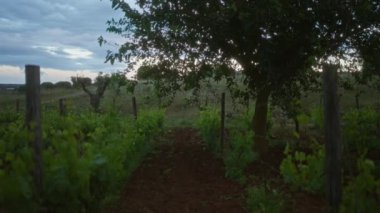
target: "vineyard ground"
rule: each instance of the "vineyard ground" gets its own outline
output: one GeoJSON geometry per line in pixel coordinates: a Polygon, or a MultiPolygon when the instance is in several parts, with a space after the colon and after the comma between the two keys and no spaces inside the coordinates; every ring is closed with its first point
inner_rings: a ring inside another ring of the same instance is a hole
{"type": "MultiPolygon", "coordinates": [[[[265,160],[266,164],[259,162],[250,165],[247,171],[248,181],[244,186],[225,178],[225,169],[222,160],[214,157],[204,146],[196,130],[192,128],[198,116],[199,110],[197,106],[186,103],[185,99],[190,96],[189,92],[179,91],[171,105],[166,108],[165,124],[169,129],[164,141],[157,144],[156,148],[144,161],[127,182],[119,202],[108,212],[231,212],[247,212],[245,200],[245,189],[250,186],[258,186],[269,182],[271,186],[286,194],[286,212],[323,212],[326,205],[323,201],[323,196],[316,196],[303,192],[291,190],[283,181],[279,171],[279,165],[284,156],[283,154],[285,142],[295,140],[293,122],[288,119],[284,126],[280,124],[278,117],[272,110],[273,122],[271,134],[271,150],[265,160]]],[[[43,110],[49,109],[57,110],[58,98],[66,98],[67,109],[74,113],[78,113],[89,108],[89,98],[83,91],[71,89],[42,90],[42,98],[43,110]]],[[[226,92],[226,125],[228,129],[230,116],[247,110],[241,105],[238,112],[232,107],[231,98],[222,84],[212,93],[206,90],[202,91],[202,97],[209,96],[209,105],[219,108],[220,92],[226,92]]],[[[112,105],[114,95],[111,91],[107,91],[101,105],[104,110],[108,111],[111,106],[116,108],[119,112],[132,115],[131,96],[124,91],[117,97],[115,106],[112,105]]],[[[135,93],[139,110],[157,108],[158,104],[151,89],[140,84],[135,93]]],[[[21,99],[20,111],[23,112],[25,94],[14,91],[0,91],[0,111],[6,108],[14,111],[16,99],[21,99]]],[[[363,88],[364,92],[360,98],[361,107],[369,106],[380,110],[380,93],[370,88],[363,88]]],[[[355,108],[355,91],[348,91],[340,90],[340,100],[342,112],[355,108]]],[[[311,108],[320,106],[321,94],[317,92],[310,94],[302,100],[303,113],[307,113],[311,108]]],[[[319,138],[322,134],[318,131],[310,131],[308,126],[301,126],[301,139],[310,137],[319,138]]],[[[254,104],[253,99],[250,104],[251,109],[254,104]]],[[[311,140],[305,139],[305,145],[311,140]]],[[[380,156],[375,153],[376,159],[380,156]]],[[[374,155],[370,151],[369,156],[374,155]]]]}
{"type": "MultiPolygon", "coordinates": [[[[227,179],[224,175],[225,170],[222,160],[216,158],[207,150],[198,134],[196,130],[188,127],[178,127],[169,129],[164,141],[159,144],[155,150],[151,153],[134,173],[124,189],[118,204],[109,210],[109,212],[131,212],[138,213],[161,212],[169,213],[184,212],[218,212],[222,213],[243,212],[250,212],[246,208],[245,187],[233,181],[227,179]]],[[[321,197],[315,196],[306,193],[299,192],[295,193],[291,193],[288,199],[287,208],[288,212],[323,212],[325,206],[321,197]]],[[[254,174],[249,180],[247,184],[254,186],[270,180],[274,186],[286,190],[285,184],[282,182],[278,171],[272,170],[266,164],[259,163],[250,167],[247,173],[254,174]]],[[[272,153],[268,158],[274,164],[279,164],[283,156],[282,151],[277,147],[272,147],[272,153]]]]}
{"type": "Polygon", "coordinates": [[[178,212],[224,212],[228,213],[233,212],[246,212],[244,200],[244,188],[235,182],[229,180],[224,177],[224,173],[223,162],[213,157],[202,144],[194,129],[188,128],[173,128],[167,133],[166,140],[160,144],[154,152],[149,155],[141,165],[134,173],[128,182],[122,194],[119,206],[114,207],[110,212],[132,212],[136,213],[159,212],[173,213],[178,212]]]}

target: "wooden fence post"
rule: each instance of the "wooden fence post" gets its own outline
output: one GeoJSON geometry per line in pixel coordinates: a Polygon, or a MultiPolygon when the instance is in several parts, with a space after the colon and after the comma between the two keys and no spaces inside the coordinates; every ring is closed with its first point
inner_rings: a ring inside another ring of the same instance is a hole
{"type": "Polygon", "coordinates": [[[223,154],[224,149],[225,133],[224,135],[225,123],[225,93],[222,93],[221,102],[221,125],[220,134],[220,138],[221,142],[220,140],[221,151],[223,154]]]}
{"type": "Polygon", "coordinates": [[[342,179],[341,164],[342,148],[340,140],[340,127],[339,108],[339,104],[337,90],[337,83],[338,75],[337,71],[338,67],[337,65],[325,64],[323,67],[324,109],[324,113],[325,137],[325,145],[326,151],[325,155],[326,171],[326,193],[329,206],[329,212],[334,213],[339,213],[339,206],[341,198],[341,177],[342,179]]]}
{"type": "Polygon", "coordinates": [[[66,113],[66,109],[65,105],[64,100],[65,99],[61,98],[59,100],[59,111],[61,116],[64,116],[66,113]]]}
{"type": "Polygon", "coordinates": [[[26,110],[25,123],[27,127],[31,132],[33,136],[33,140],[34,158],[35,163],[34,170],[34,179],[38,195],[41,195],[43,188],[43,180],[42,182],[43,174],[42,149],[42,137],[41,114],[41,110],[40,87],[40,67],[36,65],[25,65],[26,83],[26,110]]]}
{"type": "Polygon", "coordinates": [[[133,114],[136,121],[137,119],[137,110],[136,99],[134,95],[132,98],[133,112],[133,114]]]}

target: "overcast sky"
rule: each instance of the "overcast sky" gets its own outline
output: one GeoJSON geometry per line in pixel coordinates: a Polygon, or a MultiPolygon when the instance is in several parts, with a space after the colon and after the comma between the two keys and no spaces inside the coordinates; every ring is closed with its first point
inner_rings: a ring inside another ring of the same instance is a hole
{"type": "Polygon", "coordinates": [[[50,81],[54,82],[58,81],[69,80],[69,77],[76,74],[94,77],[98,71],[110,72],[122,69],[126,65],[118,64],[113,66],[104,63],[106,52],[110,47],[100,47],[97,42],[97,38],[101,35],[106,38],[116,37],[106,33],[106,21],[112,18],[118,18],[122,15],[120,11],[113,11],[110,0],[1,0],[0,15],[0,83],[24,83],[24,68],[25,64],[36,64],[41,66],[42,75],[41,77],[42,81],[50,81]]]}

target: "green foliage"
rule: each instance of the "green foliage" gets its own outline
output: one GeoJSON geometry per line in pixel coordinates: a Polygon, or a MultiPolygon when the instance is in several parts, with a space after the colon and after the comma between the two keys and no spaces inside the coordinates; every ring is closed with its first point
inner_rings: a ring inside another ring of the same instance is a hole
{"type": "Polygon", "coordinates": [[[158,136],[160,134],[163,127],[164,117],[164,113],[163,109],[158,111],[142,111],[139,116],[136,123],[136,128],[137,126],[138,131],[146,136],[150,136],[150,135],[154,136],[158,136]]]}
{"type": "MultiPolygon", "coordinates": [[[[379,52],[378,44],[380,33],[374,29],[379,29],[378,18],[380,14],[376,1],[362,1],[356,4],[341,4],[337,1],[328,1],[317,5],[314,0],[307,0],[298,2],[290,1],[212,1],[208,0],[198,1],[178,0],[174,3],[170,1],[139,1],[135,4],[120,0],[110,0],[114,9],[121,10],[125,15],[118,20],[112,19],[107,22],[107,31],[122,36],[124,40],[116,52],[108,51],[105,62],[125,61],[129,64],[136,57],[146,61],[153,61],[153,64],[166,62],[180,74],[192,72],[198,73],[208,66],[218,64],[233,70],[240,70],[245,76],[244,84],[248,87],[249,92],[263,98],[263,102],[257,103],[266,104],[269,95],[283,90],[286,94],[294,88],[295,83],[304,85],[306,89],[310,83],[309,79],[313,79],[312,69],[317,63],[319,59],[329,56],[338,56],[345,52],[351,52],[358,49],[357,55],[364,57],[364,64],[369,61],[375,62],[379,52]]],[[[266,126],[266,119],[257,119],[257,126],[266,126]]],[[[98,40],[100,45],[109,43],[101,36],[98,40]]],[[[267,135],[264,127],[261,132],[255,132],[261,136],[267,135]]]]}
{"type": "Polygon", "coordinates": [[[286,156],[281,163],[280,168],[281,173],[286,183],[288,183],[296,189],[301,189],[313,193],[322,193],[324,189],[324,164],[325,152],[323,146],[314,142],[312,152],[311,154],[306,154],[305,152],[297,151],[293,154],[290,150],[289,144],[287,144],[285,151],[286,156]]]}
{"type": "Polygon", "coordinates": [[[230,129],[230,133],[229,142],[232,149],[228,150],[225,156],[224,161],[226,169],[226,177],[236,180],[241,183],[245,183],[246,179],[244,172],[245,172],[246,167],[256,159],[258,154],[253,151],[253,132],[251,128],[250,121],[250,116],[243,116],[238,118],[237,118],[230,129]]]}
{"type": "Polygon", "coordinates": [[[152,84],[154,91],[155,96],[158,98],[159,106],[164,107],[169,106],[173,102],[175,95],[177,91],[180,87],[179,81],[180,77],[176,69],[172,68],[169,63],[162,63],[158,64],[150,65],[145,65],[140,67],[137,72],[137,79],[142,79],[147,80],[146,83],[148,84],[152,84]]]}
{"type": "MultiPolygon", "coordinates": [[[[250,113],[237,118],[231,123],[233,123],[230,128],[228,140],[229,147],[225,147],[225,152],[223,158],[226,170],[225,175],[229,178],[244,184],[246,180],[245,173],[245,168],[257,158],[257,154],[253,150],[253,132],[250,123],[250,113]]],[[[221,150],[220,143],[220,115],[218,111],[214,109],[208,108],[201,111],[199,118],[196,124],[201,136],[206,143],[207,147],[216,155],[220,154],[221,150]]]]}
{"type": "Polygon", "coordinates": [[[301,116],[303,110],[301,100],[303,93],[311,90],[315,90],[320,91],[318,81],[317,82],[318,77],[317,72],[315,72],[311,69],[304,70],[309,74],[302,77],[304,78],[298,81],[287,84],[284,89],[275,91],[272,95],[272,100],[271,98],[272,103],[280,108],[285,114],[288,118],[293,120],[296,126],[295,130],[298,134],[299,130],[299,126],[302,122],[299,119],[300,114],[301,116]],[[307,82],[307,84],[304,83],[307,82]]]}
{"type": "Polygon", "coordinates": [[[23,124],[21,119],[17,119],[12,122],[5,125],[0,124],[0,206],[6,209],[12,209],[12,212],[27,212],[35,207],[36,202],[33,199],[35,195],[32,183],[33,181],[30,172],[33,167],[33,161],[32,150],[28,145],[28,140],[31,136],[23,128],[23,124]]]}
{"type": "Polygon", "coordinates": [[[201,110],[199,118],[196,124],[201,136],[206,143],[207,147],[212,151],[215,153],[219,153],[220,151],[220,116],[218,111],[214,109],[208,108],[209,109],[201,110]]]}
{"type": "Polygon", "coordinates": [[[311,119],[313,123],[318,129],[323,130],[324,126],[324,115],[323,108],[321,107],[315,107],[311,109],[310,113],[311,119]]]}
{"type": "Polygon", "coordinates": [[[134,95],[135,88],[137,84],[137,81],[129,79],[128,80],[126,76],[127,72],[119,72],[121,71],[115,73],[111,73],[109,86],[112,93],[111,95],[112,99],[111,111],[120,111],[120,108],[125,106],[123,106],[117,105],[117,101],[121,94],[121,87],[125,87],[126,92],[131,94],[134,95]]]}
{"type": "Polygon", "coordinates": [[[372,109],[368,108],[364,108],[359,110],[355,109],[345,114],[343,118],[343,140],[345,144],[347,149],[351,151],[355,151],[358,156],[365,152],[365,150],[370,149],[380,149],[380,140],[378,135],[375,134],[379,131],[380,118],[380,114],[372,109]]]}
{"type": "Polygon", "coordinates": [[[136,80],[132,80],[128,79],[126,81],[126,92],[132,94],[136,93],[135,92],[135,89],[138,83],[136,80]]]}
{"type": "Polygon", "coordinates": [[[347,184],[343,191],[343,196],[341,206],[341,212],[348,213],[364,212],[373,213],[379,212],[380,208],[380,204],[379,200],[380,196],[380,180],[375,178],[373,174],[374,168],[375,168],[374,164],[371,160],[365,159],[362,157],[358,159],[357,164],[359,170],[359,174],[347,184]]]}
{"type": "Polygon", "coordinates": [[[0,126],[0,205],[10,212],[33,212],[39,209],[44,209],[49,212],[98,212],[118,197],[123,185],[132,172],[138,165],[144,155],[149,151],[154,138],[162,132],[164,115],[162,111],[152,112],[141,112],[137,121],[115,114],[109,114],[101,115],[93,113],[88,113],[77,115],[60,116],[53,113],[45,113],[43,119],[43,134],[44,148],[43,152],[44,172],[44,190],[41,198],[38,202],[33,185],[31,173],[33,166],[32,151],[29,147],[29,137],[20,120],[15,121],[9,125],[0,126]]]}
{"type": "Polygon", "coordinates": [[[56,82],[54,85],[55,88],[62,88],[67,89],[72,88],[72,86],[70,82],[66,81],[58,81],[60,82],[56,82]]]}
{"type": "Polygon", "coordinates": [[[307,115],[304,113],[302,113],[297,116],[297,120],[298,120],[300,125],[305,125],[309,124],[311,118],[307,115]]]}
{"type": "Polygon", "coordinates": [[[41,83],[40,87],[46,89],[53,89],[54,88],[54,84],[51,82],[45,82],[41,83]]]}
{"type": "Polygon", "coordinates": [[[263,185],[256,187],[251,187],[247,189],[247,195],[246,199],[247,205],[251,213],[279,213],[284,211],[284,202],[282,197],[283,197],[282,193],[270,188],[269,186],[265,185],[266,186],[263,185]]]}
{"type": "Polygon", "coordinates": [[[113,105],[115,105],[116,98],[120,95],[121,89],[121,87],[126,85],[127,79],[125,73],[121,72],[115,72],[117,73],[112,73],[110,77],[110,82],[109,84],[110,88],[113,92],[114,93],[112,99],[113,97],[113,105]]]}
{"type": "MultiPolygon", "coordinates": [[[[18,122],[22,121],[19,119],[21,119],[19,114],[9,111],[1,111],[0,114],[0,127],[5,126],[10,123],[16,122],[16,121],[18,122]]],[[[5,127],[4,129],[0,129],[0,133],[1,135],[1,131],[5,131],[6,129],[5,127]]]]}

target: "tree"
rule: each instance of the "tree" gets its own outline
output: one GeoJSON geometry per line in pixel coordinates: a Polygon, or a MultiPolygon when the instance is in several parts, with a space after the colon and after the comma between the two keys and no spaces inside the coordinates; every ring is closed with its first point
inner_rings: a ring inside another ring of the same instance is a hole
{"type": "Polygon", "coordinates": [[[53,85],[57,88],[61,88],[68,89],[72,88],[72,86],[70,82],[66,81],[61,81],[57,82],[53,85]]]}
{"type": "Polygon", "coordinates": [[[48,89],[53,89],[54,88],[54,84],[51,82],[45,82],[41,83],[41,88],[48,89]]]}
{"type": "Polygon", "coordinates": [[[127,79],[126,82],[126,92],[131,94],[134,95],[135,93],[135,89],[138,83],[138,81],[131,79],[127,79]]]}
{"type": "Polygon", "coordinates": [[[153,65],[144,65],[140,67],[137,71],[137,77],[140,81],[141,79],[147,80],[147,83],[153,85],[155,95],[158,99],[158,105],[161,107],[170,105],[174,99],[176,92],[180,87],[179,80],[180,80],[180,76],[177,70],[171,68],[171,65],[167,63],[160,63],[153,65]]]}
{"type": "Polygon", "coordinates": [[[71,78],[72,84],[74,88],[81,88],[83,83],[84,84],[87,86],[89,86],[93,83],[92,82],[91,78],[87,77],[72,76],[71,78]]]}
{"type": "Polygon", "coordinates": [[[135,88],[138,82],[135,80],[129,79],[126,77],[127,71],[122,72],[118,71],[120,72],[112,73],[110,77],[110,81],[109,86],[113,92],[112,103],[113,103],[113,107],[116,107],[116,101],[119,96],[120,96],[122,86],[123,87],[125,87],[127,94],[129,93],[133,95],[134,95],[135,88]]]}
{"type": "Polygon", "coordinates": [[[104,74],[100,72],[98,76],[96,77],[95,81],[96,91],[94,92],[91,91],[87,88],[88,84],[87,78],[76,78],[77,82],[82,87],[83,91],[87,93],[89,95],[90,99],[90,103],[93,108],[95,112],[99,112],[100,101],[104,94],[104,93],[110,82],[110,78],[109,75],[102,75],[104,74]]]}
{"type": "MultiPolygon", "coordinates": [[[[379,2],[366,0],[351,2],[308,0],[303,1],[295,0],[207,0],[203,1],[175,0],[164,1],[156,0],[139,0],[135,2],[140,9],[133,9],[127,2],[120,0],[111,0],[114,9],[121,9],[125,16],[121,19],[108,21],[108,31],[119,34],[126,38],[126,42],[122,44],[116,53],[109,51],[106,60],[112,63],[116,60],[129,62],[133,56],[148,59],[154,63],[170,62],[172,68],[181,73],[197,72],[207,65],[222,65],[233,67],[238,64],[246,77],[246,84],[252,94],[256,97],[255,112],[252,121],[253,128],[255,132],[255,145],[261,154],[265,153],[268,145],[266,139],[267,129],[267,117],[269,97],[279,91],[286,91],[292,82],[309,83],[301,80],[311,72],[311,68],[319,58],[335,55],[349,48],[361,47],[361,53],[371,52],[372,48],[365,45],[370,36],[363,36],[363,28],[378,35],[379,23],[379,2]]],[[[102,44],[106,42],[101,36],[98,43],[102,44]]]]}

